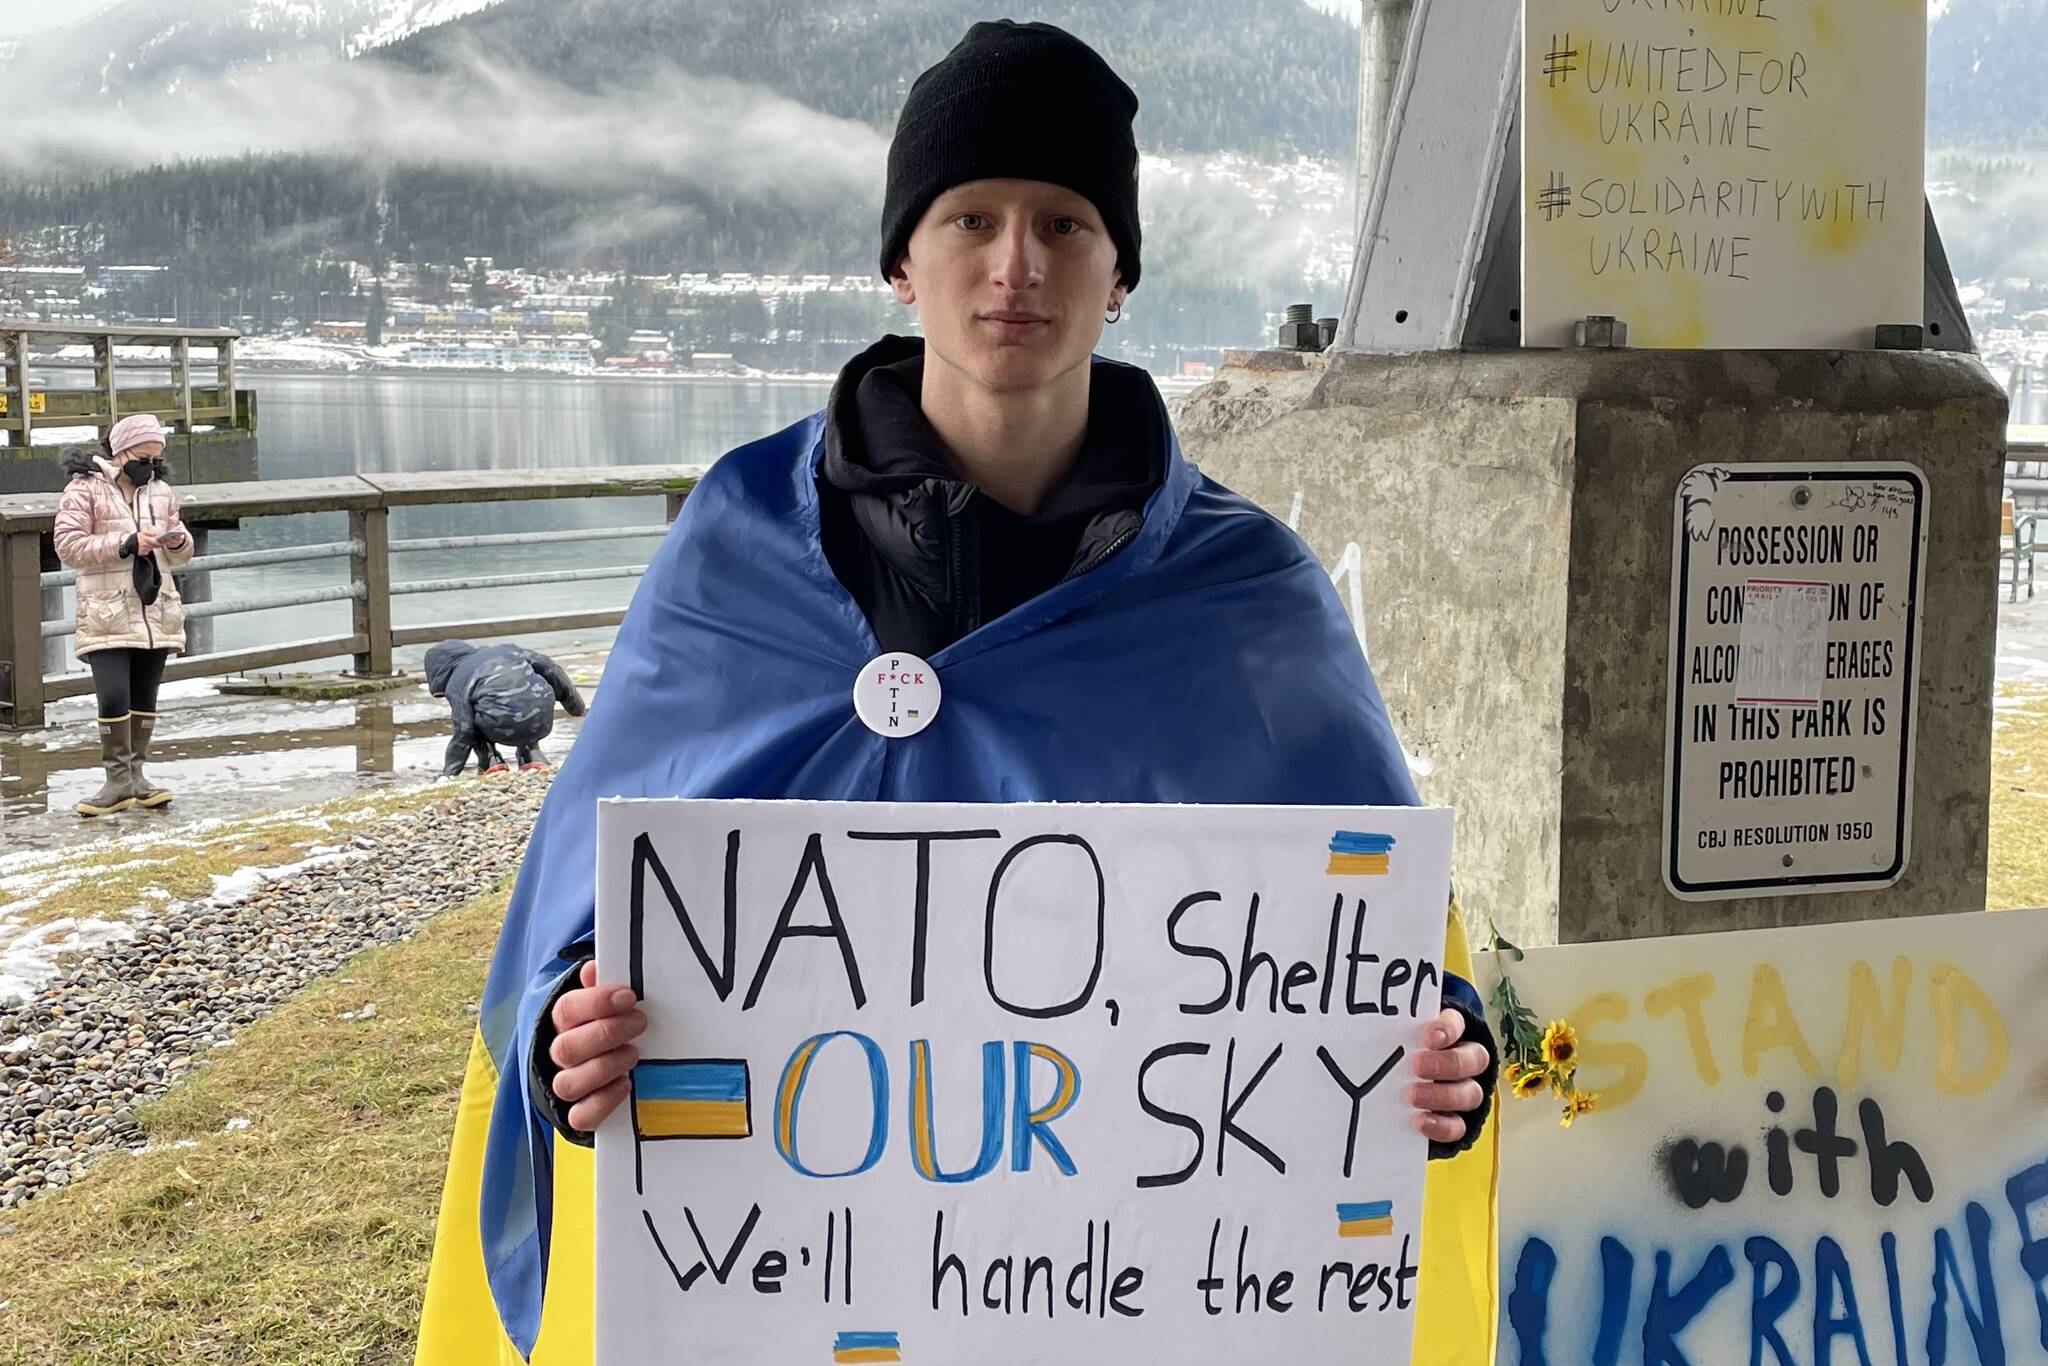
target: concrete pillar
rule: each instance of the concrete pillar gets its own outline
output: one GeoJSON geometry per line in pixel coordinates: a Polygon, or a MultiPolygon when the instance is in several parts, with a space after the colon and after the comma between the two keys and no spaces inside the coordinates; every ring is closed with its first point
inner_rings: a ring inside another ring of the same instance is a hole
{"type": "Polygon", "coordinates": [[[1492,917],[1509,937],[1534,945],[1982,908],[1985,884],[1995,608],[1992,595],[2007,404],[1975,356],[1925,352],[1616,351],[1241,356],[1177,408],[1184,448],[1210,474],[1297,526],[1326,567],[1358,566],[1369,655],[1426,800],[1457,806],[1457,888],[1476,932],[1492,917]],[[1917,664],[1918,696],[1910,862],[1893,888],[1709,901],[1680,901],[1664,885],[1661,862],[1675,499],[1679,480],[1696,465],[1788,462],[1910,461],[1930,485],[1929,538],[1917,664]]]}

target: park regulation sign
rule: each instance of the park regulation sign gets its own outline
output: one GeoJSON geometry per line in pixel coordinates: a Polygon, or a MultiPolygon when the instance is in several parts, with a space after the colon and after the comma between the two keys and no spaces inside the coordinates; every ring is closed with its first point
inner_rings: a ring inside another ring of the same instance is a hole
{"type": "Polygon", "coordinates": [[[1696,467],[1681,479],[1675,502],[1663,874],[1676,897],[1698,900],[1868,889],[1895,883],[1909,859],[1918,634],[1927,538],[1928,491],[1923,474],[1910,464],[1862,463],[1829,467],[1771,464],[1696,467]]]}

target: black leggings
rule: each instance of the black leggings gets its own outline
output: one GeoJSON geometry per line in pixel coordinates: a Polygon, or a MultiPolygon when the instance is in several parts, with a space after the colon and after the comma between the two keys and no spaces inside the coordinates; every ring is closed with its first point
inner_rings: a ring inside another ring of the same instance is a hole
{"type": "Polygon", "coordinates": [[[93,674],[99,719],[118,720],[134,712],[155,716],[158,693],[169,653],[168,649],[148,650],[128,648],[104,648],[84,656],[93,674]]]}

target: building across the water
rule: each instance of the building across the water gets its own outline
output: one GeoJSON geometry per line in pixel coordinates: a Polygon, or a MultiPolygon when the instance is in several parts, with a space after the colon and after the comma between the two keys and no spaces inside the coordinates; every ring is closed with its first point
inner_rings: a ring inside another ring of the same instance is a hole
{"type": "Polygon", "coordinates": [[[590,337],[557,337],[456,339],[442,338],[411,342],[405,350],[406,363],[424,367],[472,369],[534,369],[586,373],[597,369],[590,337]]]}

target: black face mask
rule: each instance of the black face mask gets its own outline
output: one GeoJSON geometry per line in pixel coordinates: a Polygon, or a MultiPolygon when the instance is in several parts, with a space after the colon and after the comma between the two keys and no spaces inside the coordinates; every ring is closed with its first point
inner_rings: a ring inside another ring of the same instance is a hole
{"type": "Polygon", "coordinates": [[[159,467],[157,461],[144,459],[130,459],[123,464],[123,472],[131,483],[139,487],[148,483],[154,478],[159,467]]]}

